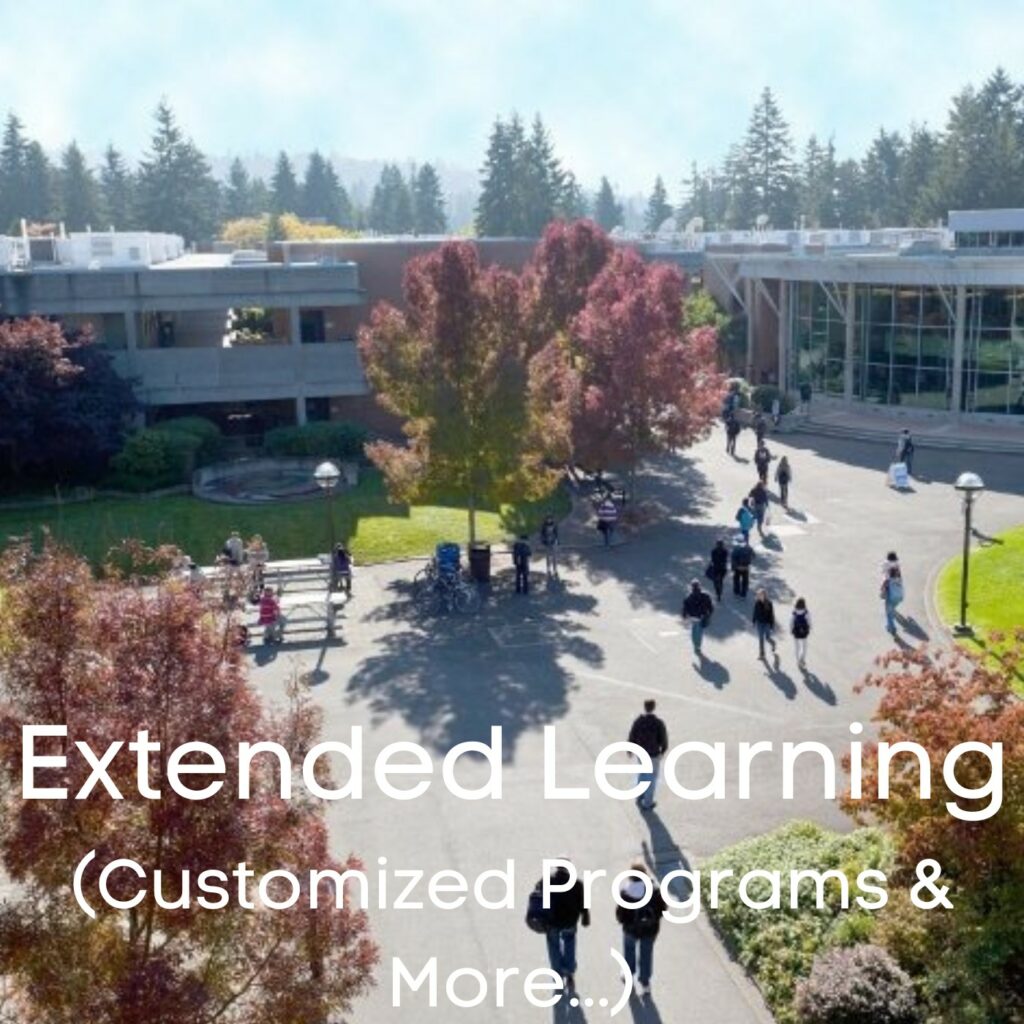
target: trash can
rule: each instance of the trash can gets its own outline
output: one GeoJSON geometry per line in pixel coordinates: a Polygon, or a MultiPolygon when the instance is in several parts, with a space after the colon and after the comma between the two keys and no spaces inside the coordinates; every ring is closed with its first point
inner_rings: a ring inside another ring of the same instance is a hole
{"type": "Polygon", "coordinates": [[[491,568],[491,545],[484,542],[474,542],[469,548],[469,565],[471,578],[478,583],[489,583],[491,568]]]}

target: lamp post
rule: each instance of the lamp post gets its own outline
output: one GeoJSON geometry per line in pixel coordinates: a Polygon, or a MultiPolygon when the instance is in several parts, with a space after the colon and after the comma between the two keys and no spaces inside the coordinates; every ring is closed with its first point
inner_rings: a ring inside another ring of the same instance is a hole
{"type": "Polygon", "coordinates": [[[984,483],[980,476],[972,472],[965,472],[960,474],[953,487],[963,496],[964,522],[963,557],[960,608],[960,620],[954,629],[956,635],[971,636],[973,631],[967,620],[970,541],[972,529],[972,514],[973,502],[984,490],[984,483]]]}
{"type": "Polygon", "coordinates": [[[324,461],[317,466],[314,472],[314,478],[319,487],[324,491],[326,498],[329,545],[328,558],[332,556],[335,545],[335,537],[333,516],[332,499],[333,492],[341,476],[338,466],[333,461],[324,461]]]}

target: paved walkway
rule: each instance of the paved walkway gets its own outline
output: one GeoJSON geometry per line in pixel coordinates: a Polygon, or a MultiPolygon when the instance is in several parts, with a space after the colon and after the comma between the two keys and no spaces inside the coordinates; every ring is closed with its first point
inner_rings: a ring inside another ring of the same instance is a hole
{"type": "MultiPolygon", "coordinates": [[[[345,739],[350,725],[365,725],[366,763],[388,742],[412,739],[440,755],[462,739],[487,739],[492,722],[505,728],[504,800],[460,802],[435,785],[421,800],[402,804],[369,792],[365,801],[328,805],[328,816],[337,851],[355,850],[372,869],[385,856],[390,868],[456,869],[470,875],[517,860],[516,911],[371,911],[372,928],[383,949],[378,988],[354,1013],[353,1020],[389,1024],[409,1021],[598,1022],[610,1015],[598,1000],[616,998],[620,989],[609,949],[620,945],[610,894],[598,888],[592,927],[580,933],[579,991],[593,1005],[534,1010],[511,988],[504,1007],[462,1012],[443,1002],[443,978],[456,967],[533,969],[546,963],[543,941],[523,924],[524,902],[546,856],[570,855],[579,866],[617,872],[642,857],[663,871],[702,861],[727,845],[800,816],[847,829],[836,806],[822,801],[815,772],[801,773],[793,801],[781,800],[778,761],[759,757],[750,801],[737,800],[732,766],[728,800],[685,804],[663,789],[656,813],[642,818],[631,805],[596,797],[585,803],[542,801],[542,727],[557,725],[560,785],[591,784],[594,755],[606,744],[624,737],[645,696],[656,696],[673,744],[690,738],[727,743],[817,739],[844,750],[851,720],[869,721],[875,697],[852,689],[887,643],[877,591],[880,560],[894,546],[905,564],[907,639],[936,638],[925,595],[942,560],[957,551],[963,523],[950,481],[964,468],[979,470],[990,486],[978,507],[978,526],[987,534],[1024,520],[1023,480],[1016,457],[928,453],[920,465],[929,478],[903,494],[884,486],[884,446],[792,435],[768,442],[793,463],[792,516],[773,506],[772,536],[758,547],[753,585],[767,585],[784,616],[796,595],[806,596],[815,618],[807,675],[801,675],[785,637],[778,667],[759,664],[747,605],[728,596],[713,619],[703,668],[693,662],[677,615],[685,583],[703,570],[713,539],[728,534],[737,502],[754,482],[749,450],[732,460],[718,434],[686,455],[664,460],[643,479],[646,499],[662,509],[655,522],[631,542],[609,551],[596,547],[568,553],[561,586],[548,588],[539,572],[529,599],[512,594],[510,567],[500,566],[491,601],[477,620],[418,621],[410,612],[405,581],[413,566],[384,566],[359,571],[345,626],[345,645],[255,650],[254,682],[270,698],[279,699],[291,671],[311,672],[328,737],[345,739]],[[421,991],[392,1006],[392,956],[415,970],[436,954],[441,972],[441,1006],[431,1012],[421,991]]],[[[691,925],[665,925],[657,943],[653,1001],[632,1004],[618,1018],[651,1024],[748,1024],[769,1019],[755,988],[728,959],[704,918],[691,925]]]]}

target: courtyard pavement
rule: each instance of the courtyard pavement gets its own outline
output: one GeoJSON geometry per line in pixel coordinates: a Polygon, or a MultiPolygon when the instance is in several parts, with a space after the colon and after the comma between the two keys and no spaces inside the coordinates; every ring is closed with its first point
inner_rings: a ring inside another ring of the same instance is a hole
{"type": "MultiPolygon", "coordinates": [[[[561,586],[546,586],[539,558],[529,598],[514,595],[507,558],[500,557],[492,597],[478,616],[423,621],[410,608],[407,585],[414,563],[358,569],[341,644],[254,649],[252,678],[267,700],[281,700],[290,675],[306,672],[325,717],[325,738],[346,740],[351,725],[365,726],[365,764],[386,744],[404,739],[427,746],[437,761],[458,741],[488,739],[492,723],[504,727],[504,800],[467,803],[449,795],[436,778],[425,797],[402,804],[382,796],[369,781],[365,799],[326,805],[335,851],[358,854],[370,870],[385,856],[388,868],[454,869],[471,876],[516,859],[516,910],[370,910],[371,925],[382,952],[377,988],[353,1011],[353,1021],[379,1024],[413,1021],[594,1022],[606,1019],[621,987],[608,948],[621,945],[607,884],[596,889],[592,927],[580,930],[577,986],[584,1005],[535,1010],[511,987],[501,1008],[455,1009],[444,1000],[444,977],[459,967],[532,969],[546,964],[544,941],[524,925],[525,902],[544,857],[568,855],[581,868],[605,868],[611,876],[642,858],[661,872],[700,864],[724,847],[798,817],[846,830],[846,818],[821,796],[821,777],[812,768],[800,772],[793,800],[781,799],[781,758],[763,755],[755,761],[750,801],[736,798],[736,761],[729,759],[727,800],[685,803],[661,787],[656,812],[643,817],[632,804],[595,795],[588,802],[543,801],[542,727],[557,725],[559,784],[593,786],[593,759],[604,745],[624,738],[645,697],[656,698],[672,744],[692,739],[724,742],[731,752],[739,741],[821,740],[840,752],[848,747],[850,721],[869,722],[877,695],[852,688],[889,644],[878,594],[881,560],[894,547],[902,560],[907,590],[904,636],[908,642],[945,641],[929,609],[928,595],[939,567],[960,548],[963,521],[951,481],[964,468],[980,472],[989,486],[975,512],[978,530],[989,535],[1024,520],[1024,475],[1020,456],[919,451],[913,490],[898,494],[884,484],[891,445],[790,434],[767,443],[792,463],[791,516],[773,504],[768,540],[756,543],[752,588],[766,585],[784,622],[797,595],[807,598],[814,624],[806,675],[797,670],[789,636],[781,635],[779,665],[760,664],[746,603],[727,595],[709,627],[703,667],[694,663],[678,612],[689,579],[702,576],[713,540],[728,536],[738,501],[754,483],[750,432],[740,438],[739,460],[726,456],[720,430],[712,438],[684,454],[663,459],[643,477],[643,499],[660,509],[650,525],[612,551],[588,545],[588,531],[571,531],[582,546],[565,554],[561,586]],[[415,975],[430,956],[439,957],[439,1007],[429,1009],[424,991],[404,994],[401,1008],[392,1005],[392,957],[399,957],[415,975]]],[[[730,960],[703,915],[692,925],[664,924],[657,942],[652,1000],[631,1002],[618,1018],[640,1022],[735,1024],[771,1020],[754,986],[730,960]]]]}

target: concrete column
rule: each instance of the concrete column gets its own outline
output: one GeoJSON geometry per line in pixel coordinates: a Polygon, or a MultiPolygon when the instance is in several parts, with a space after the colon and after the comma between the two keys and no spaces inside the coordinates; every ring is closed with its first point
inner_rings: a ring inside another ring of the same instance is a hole
{"type": "Polygon", "coordinates": [[[301,325],[300,308],[297,306],[288,306],[289,318],[289,331],[291,344],[296,345],[301,345],[301,325]]]}
{"type": "Polygon", "coordinates": [[[126,350],[133,351],[137,350],[138,346],[137,317],[136,312],[132,311],[123,313],[124,317],[126,342],[126,350]]]}
{"type": "Polygon", "coordinates": [[[848,404],[852,404],[854,399],[854,363],[856,354],[855,343],[855,329],[856,293],[854,283],[849,283],[846,289],[845,312],[845,345],[844,368],[844,401],[848,404]]]}
{"type": "Polygon", "coordinates": [[[748,382],[754,385],[753,376],[755,312],[755,296],[753,280],[749,278],[745,278],[743,283],[744,287],[744,300],[747,316],[747,340],[745,371],[745,376],[748,382]]]}
{"type": "Polygon", "coordinates": [[[307,423],[307,415],[306,400],[304,396],[300,396],[295,399],[296,405],[296,424],[301,427],[307,423]]]}
{"type": "Polygon", "coordinates": [[[780,392],[784,394],[788,391],[789,381],[789,354],[791,342],[791,332],[789,308],[790,281],[779,279],[778,302],[777,367],[777,381],[780,392]]]}
{"type": "Polygon", "coordinates": [[[960,417],[963,405],[963,375],[966,319],[966,286],[958,285],[956,289],[955,306],[954,341],[953,347],[952,370],[951,411],[954,417],[960,417]]]}

